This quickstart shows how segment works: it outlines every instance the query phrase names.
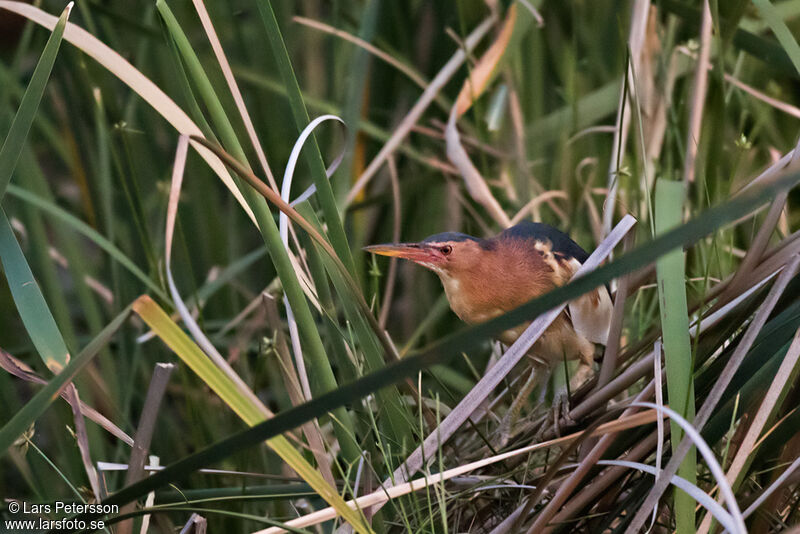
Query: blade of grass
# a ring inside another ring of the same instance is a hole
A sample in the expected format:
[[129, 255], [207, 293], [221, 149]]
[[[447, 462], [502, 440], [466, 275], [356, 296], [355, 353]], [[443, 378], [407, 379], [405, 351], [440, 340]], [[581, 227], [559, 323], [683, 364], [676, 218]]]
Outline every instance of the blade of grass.
[[57, 374], [66, 367], [70, 359], [69, 351], [18, 243], [4, 210], [0, 209], [0, 257], [14, 301], [25, 328], [42, 360], [51, 372]]
[[16, 114], [0, 151], [0, 201], [4, 197], [5, 191], [10, 181], [35, 116], [59, 49], [67, 22], [74, 2], [70, 2], [64, 10], [58, 20], [37, 64], [30, 82], [21, 100], [19, 108]]
[[800, 74], [800, 48], [791, 31], [775, 8], [769, 0], [753, 0], [753, 3], [757, 8], [762, 17], [775, 35], [796, 69]]
[[[694, 368], [689, 330], [685, 276], [685, 256], [683, 250], [677, 249], [663, 256], [656, 262], [659, 301], [669, 403], [673, 409], [687, 419], [694, 419], [694, 397], [693, 374]], [[681, 224], [685, 194], [684, 183], [659, 178], [656, 185], [655, 227], [657, 236]], [[693, 498], [681, 491], [675, 491], [675, 513], [678, 534], [689, 534], [695, 531], [695, 504]], [[688, 454], [677, 474], [692, 484], [696, 483], [696, 459], [693, 451]], [[675, 421], [671, 421], [671, 439], [673, 454], [683, 437], [682, 429]]]

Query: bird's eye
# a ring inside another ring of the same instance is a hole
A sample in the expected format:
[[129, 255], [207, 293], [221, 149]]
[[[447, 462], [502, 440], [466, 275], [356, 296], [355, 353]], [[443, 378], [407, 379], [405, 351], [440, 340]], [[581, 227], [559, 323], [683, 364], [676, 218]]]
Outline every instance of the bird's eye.
[[449, 255], [452, 251], [452, 246], [448, 245], [447, 245], [440, 247], [440, 252], [445, 255]]

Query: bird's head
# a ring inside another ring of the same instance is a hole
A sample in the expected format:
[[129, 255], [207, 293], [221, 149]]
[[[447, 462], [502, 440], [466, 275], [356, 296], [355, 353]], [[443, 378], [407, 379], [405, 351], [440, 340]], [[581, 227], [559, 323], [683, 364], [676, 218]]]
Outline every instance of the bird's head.
[[433, 235], [420, 242], [383, 244], [365, 247], [366, 251], [376, 254], [400, 258], [412, 261], [435, 272], [440, 276], [457, 277], [469, 271], [480, 262], [487, 251], [482, 240], [461, 233], [448, 232]]

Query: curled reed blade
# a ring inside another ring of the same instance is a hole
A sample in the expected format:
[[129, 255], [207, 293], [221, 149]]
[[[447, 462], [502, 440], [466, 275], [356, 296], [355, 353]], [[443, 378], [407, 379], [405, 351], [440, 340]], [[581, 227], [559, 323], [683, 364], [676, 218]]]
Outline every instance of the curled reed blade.
[[464, 180], [466, 188], [473, 199], [484, 207], [497, 224], [504, 228], [511, 226], [511, 220], [491, 192], [486, 182], [470, 159], [461, 142], [456, 122], [472, 105], [475, 99], [479, 98], [495, 75], [499, 64], [509, 45], [517, 19], [517, 6], [515, 2], [509, 8], [502, 28], [496, 39], [483, 55], [467, 77], [451, 110], [445, 131], [448, 158], [458, 170]]
[[178, 207], [186, 160], [189, 140], [187, 136], [181, 135], [177, 147], [171, 180], [170, 191], [167, 209], [167, 221], [165, 227], [165, 269], [168, 286], [172, 300], [181, 318], [199, 346], [214, 363], [238, 388], [253, 406], [257, 407], [263, 417], [270, 417], [271, 413], [233, 369], [228, 362], [217, 350], [200, 328], [181, 297], [174, 280], [171, 270], [172, 247]]
[[[669, 416], [671, 420], [676, 422], [685, 432], [688, 440], [691, 440], [706, 462], [707, 466], [716, 480], [721, 492], [725, 499], [725, 503], [733, 522], [732, 532], [746, 534], [747, 532], [741, 512], [730, 484], [726, 480], [724, 472], [716, 459], [714, 453], [702, 437], [697, 429], [677, 412], [668, 407], [648, 402], [635, 402], [630, 405], [654, 409]], [[671, 478], [675, 475], [667, 473], [662, 474]]]
[[[737, 525], [732, 515], [712, 499], [696, 485], [676, 475], [671, 478], [670, 483], [674, 485], [688, 494], [700, 504], [711, 512], [729, 532], [733, 532], [746, 533], [746, 530], [741, 530]], [[597, 465], [604, 465], [625, 467], [641, 471], [659, 477], [658, 469], [643, 463], [617, 460], [599, 460]]]
[[[354, 263], [332, 188], [328, 180], [319, 147], [315, 138], [310, 136], [311, 145], [305, 154], [317, 192], [318, 201], [324, 215], [332, 246], [336, 251], [338, 256], [350, 272], [354, 271]], [[293, 118], [298, 131], [302, 131], [310, 121], [299, 85], [278, 23], [271, 2], [256, 2], [266, 31], [268, 41], [285, 86]]]

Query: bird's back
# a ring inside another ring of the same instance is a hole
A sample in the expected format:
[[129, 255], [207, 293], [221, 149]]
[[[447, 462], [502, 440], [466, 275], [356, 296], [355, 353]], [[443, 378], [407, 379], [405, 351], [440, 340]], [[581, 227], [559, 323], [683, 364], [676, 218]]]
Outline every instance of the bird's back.
[[523, 221], [505, 230], [494, 239], [504, 240], [507, 239], [527, 239], [543, 242], [549, 242], [553, 253], [563, 255], [569, 258], [575, 258], [579, 263], [583, 263], [588, 258], [589, 254], [566, 234], [555, 228], [547, 224], [527, 221]]

